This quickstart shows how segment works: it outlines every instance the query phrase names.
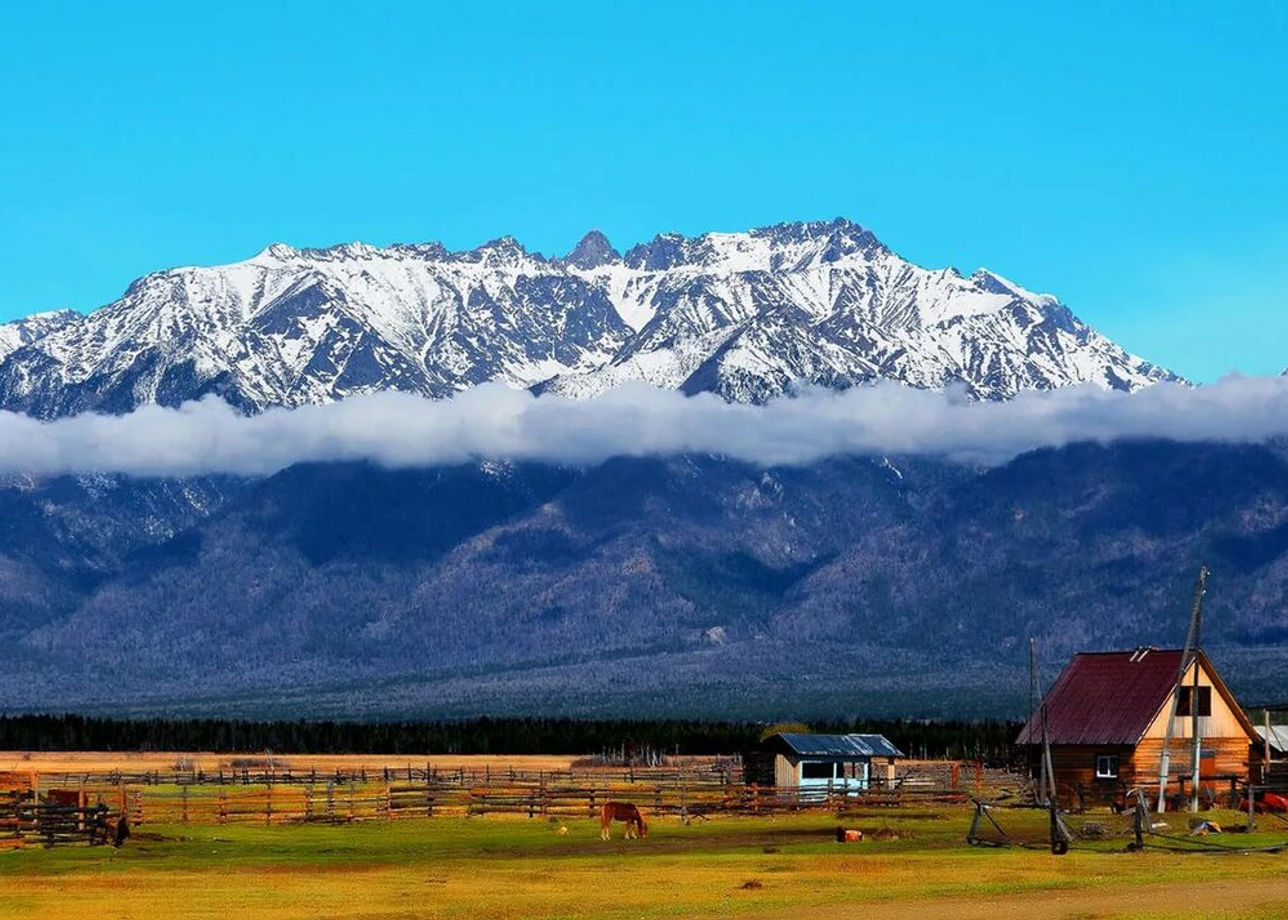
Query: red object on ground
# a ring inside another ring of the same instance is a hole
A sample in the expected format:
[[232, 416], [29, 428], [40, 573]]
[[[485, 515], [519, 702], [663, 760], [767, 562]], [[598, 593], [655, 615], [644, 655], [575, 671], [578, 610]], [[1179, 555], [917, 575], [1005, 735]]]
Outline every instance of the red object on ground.
[[[1273, 812], [1278, 813], [1288, 813], [1288, 798], [1272, 792], [1264, 792], [1257, 796], [1254, 803], [1255, 811], [1259, 813]], [[1247, 811], [1248, 803], [1246, 797], [1239, 802], [1239, 810]]]

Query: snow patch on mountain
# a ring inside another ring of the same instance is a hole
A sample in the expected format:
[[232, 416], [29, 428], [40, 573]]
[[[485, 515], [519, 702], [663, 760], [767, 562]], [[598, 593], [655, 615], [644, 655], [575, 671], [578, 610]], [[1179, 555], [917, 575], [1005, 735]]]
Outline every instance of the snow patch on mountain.
[[53, 331], [81, 319], [81, 315], [71, 310], [56, 310], [29, 315], [22, 319], [0, 324], [0, 361], [19, 348], [43, 337]]

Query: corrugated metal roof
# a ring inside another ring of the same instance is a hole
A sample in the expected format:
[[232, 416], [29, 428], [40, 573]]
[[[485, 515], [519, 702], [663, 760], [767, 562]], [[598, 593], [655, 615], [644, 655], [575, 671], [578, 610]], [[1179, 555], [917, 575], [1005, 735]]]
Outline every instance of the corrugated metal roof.
[[[1131, 652], [1081, 653], [1075, 656], [1046, 696], [1047, 733], [1051, 744], [1096, 745], [1134, 745], [1139, 741], [1173, 690], [1183, 655], [1182, 650], [1138, 650]], [[1034, 714], [1017, 739], [1018, 744], [1040, 744], [1042, 737], [1040, 714]]]
[[[1271, 725], [1269, 728], [1271, 745], [1276, 749], [1283, 751], [1288, 750], [1288, 725]], [[1264, 740], [1266, 737], [1266, 726], [1257, 726], [1256, 730], [1259, 736]]]
[[841, 734], [837, 735], [793, 733], [779, 733], [776, 737], [781, 739], [800, 756], [839, 757], [900, 757], [904, 755], [887, 738], [878, 734]]

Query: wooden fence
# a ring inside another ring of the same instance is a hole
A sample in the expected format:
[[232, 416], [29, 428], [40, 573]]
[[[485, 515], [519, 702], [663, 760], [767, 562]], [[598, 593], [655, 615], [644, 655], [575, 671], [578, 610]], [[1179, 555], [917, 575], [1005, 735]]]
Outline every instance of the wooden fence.
[[[428, 766], [323, 773], [315, 771], [181, 771], [142, 774], [94, 773], [32, 775], [28, 784], [32, 801], [77, 795], [83, 807], [114, 822], [123, 813], [131, 824], [199, 824], [385, 821], [446, 816], [512, 815], [555, 819], [595, 816], [607, 800], [633, 801], [649, 814], [688, 820], [718, 814], [764, 815], [809, 810], [839, 810], [864, 806], [897, 806], [912, 803], [965, 803], [985, 779], [996, 784], [1002, 776], [973, 764], [923, 764], [903, 766], [891, 783], [880, 777], [863, 792], [827, 786], [807, 788], [746, 786], [727, 763], [714, 762], [679, 768], [659, 767], [555, 771], [481, 770], [441, 770]], [[30, 832], [16, 804], [10, 805], [0, 792], [0, 835]]]
[[33, 790], [14, 790], [0, 794], [0, 847], [9, 848], [36, 841], [50, 848], [56, 844], [81, 843], [96, 845], [112, 842], [116, 835], [120, 809], [114, 811], [101, 797], [93, 796], [84, 790], [53, 790], [39, 797]]
[[839, 810], [870, 805], [895, 806], [918, 802], [965, 803], [969, 797], [966, 791], [924, 789], [851, 791], [828, 788], [802, 789], [797, 787], [629, 785], [623, 786], [496, 785], [473, 788], [379, 783], [328, 785], [203, 786], [147, 787], [138, 789], [133, 812], [136, 823], [198, 824], [314, 822], [342, 822], [452, 816], [514, 815], [530, 818], [593, 818], [606, 801], [632, 801], [651, 815], [669, 815], [688, 820], [718, 814], [764, 815], [809, 810]]

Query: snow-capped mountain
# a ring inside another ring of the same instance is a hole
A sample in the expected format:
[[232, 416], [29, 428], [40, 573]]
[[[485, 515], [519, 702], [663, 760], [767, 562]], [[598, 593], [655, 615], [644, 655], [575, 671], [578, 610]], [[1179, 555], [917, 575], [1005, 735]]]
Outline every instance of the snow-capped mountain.
[[233, 265], [160, 271], [134, 282], [121, 299], [86, 316], [61, 311], [0, 326], [0, 407], [48, 418], [87, 410], [122, 412], [148, 402], [172, 405], [213, 392], [247, 411], [336, 400], [348, 395], [393, 388], [441, 397], [489, 380], [574, 396], [586, 396], [632, 380], [758, 402], [805, 382], [839, 387], [884, 377], [926, 388], [961, 383], [977, 398], [1006, 398], [1022, 390], [1085, 383], [1130, 390], [1173, 376], [1125, 351], [1084, 324], [1052, 296], [1032, 293], [984, 269], [965, 278], [953, 269], [925, 270], [901, 258], [854, 222], [836, 221], [777, 225], [744, 233], [664, 234], [621, 255], [602, 234], [592, 231], [564, 258], [543, 258], [507, 237], [465, 252], [450, 252], [437, 243], [376, 248], [359, 243], [314, 250], [274, 244], [250, 260]]

